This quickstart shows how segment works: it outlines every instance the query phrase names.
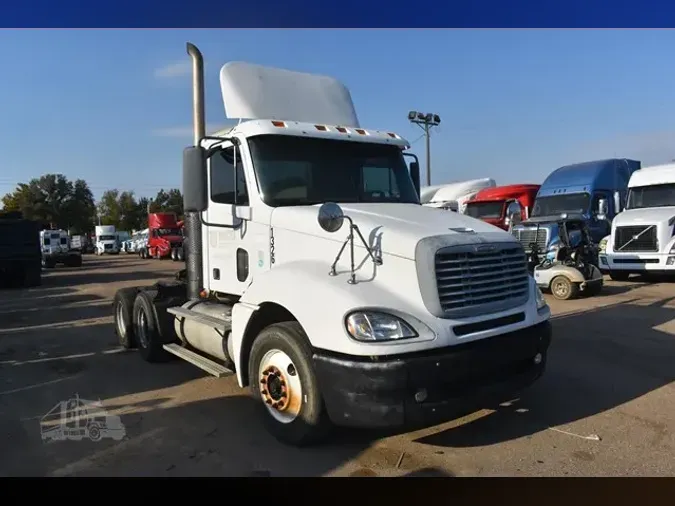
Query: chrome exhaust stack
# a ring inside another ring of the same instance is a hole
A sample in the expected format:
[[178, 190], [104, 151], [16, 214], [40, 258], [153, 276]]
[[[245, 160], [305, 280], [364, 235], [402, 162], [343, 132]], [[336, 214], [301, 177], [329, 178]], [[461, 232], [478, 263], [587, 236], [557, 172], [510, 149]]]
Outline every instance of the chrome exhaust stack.
[[[196, 300], [200, 298], [203, 287], [203, 261], [201, 212], [185, 212], [186, 252], [186, 263], [188, 286], [187, 294], [190, 300]], [[196, 45], [187, 42], [187, 52], [192, 60], [193, 86], [193, 118], [194, 146], [198, 147], [205, 136], [205, 111], [204, 70], [203, 57]]]

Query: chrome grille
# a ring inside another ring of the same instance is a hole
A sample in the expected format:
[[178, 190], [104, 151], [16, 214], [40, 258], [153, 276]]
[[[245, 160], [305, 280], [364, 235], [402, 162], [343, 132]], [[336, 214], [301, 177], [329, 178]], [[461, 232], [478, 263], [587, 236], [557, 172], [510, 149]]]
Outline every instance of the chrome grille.
[[658, 252], [657, 228], [656, 225], [641, 225], [639, 226], [617, 226], [615, 232], [614, 251], [619, 252]]
[[523, 229], [515, 229], [511, 232], [518, 240], [521, 244], [526, 252], [530, 253], [530, 244], [536, 243], [541, 251], [546, 251], [548, 240], [549, 229], [540, 227], [539, 229], [535, 228]]
[[437, 252], [435, 261], [436, 277], [440, 306], [448, 317], [509, 309], [525, 302], [528, 298], [529, 278], [525, 254], [521, 245], [511, 242], [502, 244], [471, 245], [443, 248]]

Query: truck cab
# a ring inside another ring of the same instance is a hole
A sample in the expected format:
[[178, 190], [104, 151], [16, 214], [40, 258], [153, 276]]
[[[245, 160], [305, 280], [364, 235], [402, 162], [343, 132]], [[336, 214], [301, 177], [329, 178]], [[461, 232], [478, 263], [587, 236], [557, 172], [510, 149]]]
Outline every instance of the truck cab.
[[118, 239], [115, 227], [114, 225], [99, 225], [95, 227], [95, 235], [96, 239], [95, 244], [96, 249], [95, 251], [97, 255], [112, 254], [119, 254], [120, 250]]
[[467, 202], [471, 201], [482, 189], [494, 187], [497, 186], [495, 180], [490, 178], [481, 178], [477, 179], [457, 182], [440, 185], [429, 186], [421, 188], [420, 197], [420, 201], [425, 206], [444, 209], [462, 213]]
[[[626, 199], [628, 183], [632, 173], [640, 169], [640, 162], [627, 159], [606, 159], [602, 160], [579, 163], [558, 168], [546, 178], [538, 192], [530, 216], [531, 218], [559, 217], [566, 214], [575, 215], [579, 214], [584, 217], [593, 242], [597, 244], [610, 233], [612, 219], [621, 211]], [[544, 226], [526, 221], [512, 227], [512, 233], [521, 242], [529, 254], [531, 243], [537, 243], [540, 251], [545, 255], [555, 244], [559, 235], [555, 219], [552, 219]]]
[[182, 249], [183, 243], [183, 235], [175, 213], [152, 213], [148, 215], [148, 231], [147, 256], [151, 258], [159, 259], [163, 258], [174, 257], [176, 250]]
[[483, 189], [476, 194], [475, 198], [467, 203], [464, 210], [464, 214], [485, 221], [506, 231], [523, 220], [527, 220], [532, 209], [540, 185], [528, 184], [517, 184]]
[[81, 251], [71, 248], [70, 238], [66, 230], [42, 230], [40, 233], [40, 239], [42, 254], [42, 266], [45, 268], [53, 268], [58, 264], [62, 264], [68, 267], [80, 267], [82, 263]]
[[233, 128], [205, 135], [203, 59], [196, 46], [187, 45], [193, 64], [194, 139], [183, 155], [183, 187], [186, 235], [187, 268], [174, 282], [119, 290], [114, 301], [116, 330], [124, 347], [138, 346], [141, 357], [150, 362], [164, 361], [171, 353], [218, 377], [235, 374], [240, 387], [250, 387], [269, 431], [282, 441], [298, 446], [321, 442], [331, 425], [366, 427], [400, 426], [449, 415], [459, 405], [512, 395], [543, 375], [551, 335], [550, 310], [528, 271], [523, 247], [513, 236], [476, 219], [419, 205], [419, 164], [406, 165], [404, 157], [410, 143], [395, 132], [361, 127], [347, 87], [333, 78], [237, 62], [226, 63], [220, 71], [221, 91], [228, 119], [244, 119]]
[[661, 273], [675, 273], [675, 164], [671, 163], [642, 169], [633, 173], [628, 184], [628, 196], [625, 210], [614, 218], [610, 234], [600, 242], [600, 268], [609, 273], [612, 280], [625, 281], [632, 274]]

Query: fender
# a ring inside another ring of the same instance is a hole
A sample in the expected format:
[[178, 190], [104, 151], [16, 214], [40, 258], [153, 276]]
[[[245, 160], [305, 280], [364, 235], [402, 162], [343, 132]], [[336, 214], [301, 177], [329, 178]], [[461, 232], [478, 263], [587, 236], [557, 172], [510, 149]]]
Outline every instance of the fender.
[[551, 280], [559, 275], [564, 275], [575, 283], [583, 283], [585, 281], [583, 274], [576, 269], [572, 267], [561, 265], [557, 265], [546, 269], [535, 270], [535, 278], [540, 286], [544, 284], [540, 280], [546, 280], [546, 285], [550, 287]]
[[[302, 326], [308, 336], [313, 347], [347, 354], [362, 355], [397, 353], [420, 349], [420, 341], [429, 341], [435, 337], [433, 330], [417, 339], [410, 339], [405, 342], [373, 343], [363, 343], [353, 340], [346, 331], [343, 320], [350, 311], [360, 308], [396, 308], [396, 313], [405, 315], [420, 325], [427, 326], [421, 319], [429, 320], [418, 294], [405, 293], [410, 291], [400, 290], [396, 293], [386, 290], [390, 286], [398, 286], [375, 281], [362, 281], [352, 285], [347, 282], [350, 274], [339, 271], [337, 276], [329, 276], [330, 265], [326, 262], [296, 261], [278, 265], [263, 273], [258, 273], [232, 310], [232, 345], [238, 380], [242, 383], [242, 375], [247, 359], [242, 353], [245, 341], [254, 337], [247, 334], [248, 322], [264, 303], [274, 303], [289, 311]], [[389, 265], [401, 276], [408, 276], [404, 265], [401, 273], [401, 265]], [[409, 275], [414, 275], [415, 263], [408, 260], [399, 260], [408, 264]]]

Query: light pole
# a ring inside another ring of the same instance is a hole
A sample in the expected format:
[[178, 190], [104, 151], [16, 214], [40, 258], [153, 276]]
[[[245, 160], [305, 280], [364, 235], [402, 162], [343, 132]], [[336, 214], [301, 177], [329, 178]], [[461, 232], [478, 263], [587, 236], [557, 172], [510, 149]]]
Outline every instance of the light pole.
[[430, 131], [431, 127], [438, 126], [441, 122], [439, 114], [428, 113], [424, 113], [416, 111], [410, 111], [408, 114], [408, 118], [410, 122], [416, 124], [421, 127], [424, 131], [426, 146], [427, 172], [427, 186], [431, 186], [431, 172], [430, 149]]

